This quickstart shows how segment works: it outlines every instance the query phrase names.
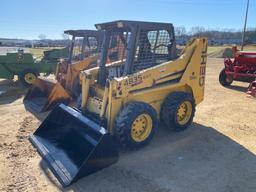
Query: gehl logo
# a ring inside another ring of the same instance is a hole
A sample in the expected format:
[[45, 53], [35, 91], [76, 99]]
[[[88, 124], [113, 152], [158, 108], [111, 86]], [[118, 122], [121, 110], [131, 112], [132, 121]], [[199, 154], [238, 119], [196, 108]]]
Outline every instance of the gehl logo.
[[205, 84], [205, 78], [206, 68], [207, 52], [207, 48], [206, 44], [204, 44], [204, 48], [201, 55], [201, 60], [200, 71], [199, 84], [202, 88]]

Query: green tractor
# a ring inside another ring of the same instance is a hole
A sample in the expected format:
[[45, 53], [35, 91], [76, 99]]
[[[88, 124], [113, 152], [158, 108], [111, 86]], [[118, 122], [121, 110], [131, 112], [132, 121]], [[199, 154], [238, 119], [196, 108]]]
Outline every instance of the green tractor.
[[17, 52], [13, 53], [8, 53], [5, 55], [0, 55], [0, 78], [9, 79], [14, 79], [14, 76], [17, 75], [19, 80], [23, 85], [28, 86], [33, 84], [37, 77], [41, 73], [45, 73], [47, 74], [54, 73], [56, 69], [56, 66], [60, 58], [67, 58], [68, 56], [68, 47], [61, 49], [54, 49], [46, 51], [44, 51], [44, 55], [42, 59], [38, 61], [38, 60], [34, 59], [32, 54], [30, 53], [25, 53], [23, 49], [19, 49]]

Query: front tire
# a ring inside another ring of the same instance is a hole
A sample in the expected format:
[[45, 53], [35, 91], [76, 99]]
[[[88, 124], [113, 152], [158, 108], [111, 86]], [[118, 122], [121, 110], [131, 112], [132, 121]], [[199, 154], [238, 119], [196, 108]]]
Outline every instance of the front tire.
[[178, 131], [182, 131], [189, 127], [192, 123], [195, 112], [195, 102], [193, 97], [190, 93], [182, 92], [173, 92], [167, 97], [162, 106], [161, 113], [161, 118], [164, 123], [167, 127], [169, 129], [178, 132]]
[[227, 76], [225, 72], [225, 69], [224, 69], [220, 72], [219, 77], [219, 81], [222, 86], [226, 87], [232, 84], [233, 80], [232, 78]]
[[117, 116], [114, 127], [114, 132], [117, 139], [121, 145], [122, 147], [127, 148], [133, 149], [135, 148], [139, 148], [147, 144], [153, 137], [158, 126], [157, 114], [153, 107], [145, 103], [141, 102], [131, 102], [125, 106]]

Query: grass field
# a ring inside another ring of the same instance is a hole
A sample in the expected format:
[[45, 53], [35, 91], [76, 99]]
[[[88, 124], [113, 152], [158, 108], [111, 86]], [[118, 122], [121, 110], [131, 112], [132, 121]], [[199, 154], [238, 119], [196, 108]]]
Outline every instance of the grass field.
[[228, 47], [229, 46], [209, 46], [208, 49], [208, 54], [209, 54], [220, 51], [221, 50]]
[[[208, 49], [208, 54], [209, 54], [220, 51], [221, 50], [225, 48], [232, 48], [232, 45], [227, 45], [223, 46], [209, 46]], [[256, 46], [254, 45], [248, 45], [250, 46], [245, 46], [244, 49], [244, 51], [256, 51]], [[241, 48], [241, 46], [238, 46], [239, 51]]]
[[48, 50], [55, 49], [60, 49], [64, 47], [41, 47], [39, 48], [29, 48], [29, 52], [32, 53], [35, 58], [38, 58], [43, 57], [43, 52]]

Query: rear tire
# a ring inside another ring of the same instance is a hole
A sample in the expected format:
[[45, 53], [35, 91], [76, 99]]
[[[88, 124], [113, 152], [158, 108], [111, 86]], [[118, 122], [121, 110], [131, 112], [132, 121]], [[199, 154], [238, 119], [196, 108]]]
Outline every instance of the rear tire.
[[26, 86], [30, 86], [34, 83], [37, 78], [37, 77], [39, 74], [33, 69], [26, 69], [22, 71], [18, 76], [18, 78], [23, 85]]
[[145, 145], [150, 142], [150, 141], [153, 137], [158, 126], [157, 114], [154, 108], [147, 104], [142, 102], [131, 102], [125, 106], [117, 116], [114, 127], [114, 132], [117, 139], [121, 145], [122, 147], [127, 148], [133, 149], [135, 148], [139, 148]]
[[231, 85], [233, 81], [233, 79], [229, 78], [228, 77], [225, 72], [225, 69], [224, 69], [220, 72], [219, 77], [219, 81], [221, 85], [225, 87]]
[[193, 97], [190, 93], [182, 92], [173, 92], [167, 97], [162, 106], [161, 113], [161, 118], [164, 123], [167, 127], [169, 129], [177, 132], [182, 131], [189, 127], [192, 123], [195, 112], [195, 102]]

